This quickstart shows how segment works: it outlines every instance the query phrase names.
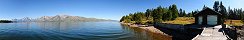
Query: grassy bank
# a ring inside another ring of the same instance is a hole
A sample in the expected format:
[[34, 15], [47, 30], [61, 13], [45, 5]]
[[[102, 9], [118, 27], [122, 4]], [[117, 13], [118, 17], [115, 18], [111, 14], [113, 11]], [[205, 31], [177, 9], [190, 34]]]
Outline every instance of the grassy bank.
[[[224, 24], [235, 26], [242, 26], [244, 24], [240, 21], [242, 20], [231, 20], [226, 20]], [[232, 25], [231, 22], [231, 21], [232, 21]]]
[[[195, 23], [195, 18], [193, 17], [179, 17], [174, 20], [170, 21], [164, 21], [161, 23], [174, 24], [178, 24], [182, 25], [191, 24]], [[240, 26], [244, 25], [242, 21], [241, 23], [241, 20], [232, 20], [232, 24], [231, 25], [231, 20], [227, 20], [223, 23], [225, 24], [235, 26]], [[135, 23], [133, 20], [132, 23]], [[146, 21], [145, 20], [145, 22], [146, 22]]]
[[174, 20], [170, 21], [165, 21], [161, 23], [174, 24], [179, 24], [184, 25], [189, 24], [193, 24], [195, 21], [194, 17], [179, 17]]
[[[193, 17], [179, 17], [174, 20], [170, 21], [165, 21], [161, 23], [175, 24], [181, 24], [182, 25], [191, 24], [195, 23], [195, 18]], [[244, 25], [242, 21], [241, 23], [241, 20], [232, 20], [232, 24], [231, 25], [231, 20], [227, 20], [223, 23], [225, 24], [235, 26], [240, 26]]]

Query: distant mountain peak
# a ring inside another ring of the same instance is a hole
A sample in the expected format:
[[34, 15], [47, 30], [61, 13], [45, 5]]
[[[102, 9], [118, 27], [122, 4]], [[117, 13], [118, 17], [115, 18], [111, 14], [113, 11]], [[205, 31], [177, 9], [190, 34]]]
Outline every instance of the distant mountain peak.
[[89, 18], [77, 16], [64, 15], [60, 14], [59, 15], [51, 16], [43, 16], [39, 18], [33, 19], [32, 19], [28, 17], [26, 17], [22, 19], [17, 19], [20, 21], [108, 21], [104, 19], [90, 18]]
[[55, 15], [58, 16], [68, 16], [70, 15], [59, 14], [60, 15]]

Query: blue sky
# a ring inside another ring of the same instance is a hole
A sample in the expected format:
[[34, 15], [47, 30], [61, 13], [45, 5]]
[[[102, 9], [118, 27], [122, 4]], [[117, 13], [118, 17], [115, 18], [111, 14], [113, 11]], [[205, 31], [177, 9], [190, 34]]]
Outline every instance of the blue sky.
[[[203, 6], [204, 5], [205, 5], [211, 8], [216, 0], [0, 0], [0, 19], [12, 19], [16, 18], [18, 19], [26, 17], [35, 18], [37, 18], [43, 16], [54, 16], [60, 14], [71, 15], [75, 16], [79, 16], [93, 18], [110, 19], [115, 20], [119, 20], [121, 17], [130, 13], [139, 12], [145, 12], [146, 8], [147, 9], [155, 8], [159, 6], [166, 7], [170, 6], [168, 5], [176, 4], [178, 8], [181, 8], [187, 12], [189, 12], [195, 10], [201, 10]], [[244, 5], [242, 5], [244, 1], [242, 0], [217, 0], [219, 1], [223, 1], [223, 5], [224, 3], [225, 7], [238, 8], [243, 8], [244, 6]]]

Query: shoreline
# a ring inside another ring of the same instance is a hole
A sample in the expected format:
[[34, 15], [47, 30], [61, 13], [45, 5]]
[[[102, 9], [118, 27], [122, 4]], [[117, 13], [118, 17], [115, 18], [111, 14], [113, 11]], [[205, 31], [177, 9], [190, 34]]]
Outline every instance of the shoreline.
[[120, 22], [121, 24], [126, 25], [130, 27], [135, 27], [140, 28], [146, 31], [147, 31], [158, 34], [164, 35], [169, 37], [173, 37], [161, 31], [153, 26], [145, 25], [139, 25], [130, 23], [126, 23]]

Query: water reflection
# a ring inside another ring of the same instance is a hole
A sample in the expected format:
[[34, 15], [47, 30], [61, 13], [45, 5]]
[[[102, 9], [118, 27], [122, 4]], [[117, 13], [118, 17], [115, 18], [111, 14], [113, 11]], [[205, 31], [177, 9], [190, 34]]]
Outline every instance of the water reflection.
[[39, 27], [41, 28], [39, 29], [46, 30], [50, 30], [60, 32], [65, 32], [69, 30], [71, 30], [78, 27], [80, 22], [35, 22], [38, 26]]
[[166, 36], [160, 35], [153, 33], [145, 31], [139, 28], [136, 28], [128, 27], [117, 22], [22, 22], [20, 23], [0, 23], [0, 40], [166, 40], [171, 39]]

